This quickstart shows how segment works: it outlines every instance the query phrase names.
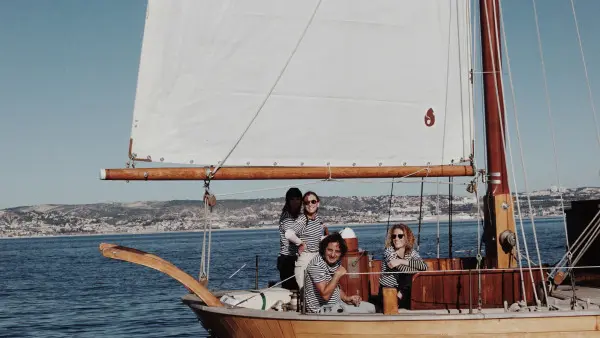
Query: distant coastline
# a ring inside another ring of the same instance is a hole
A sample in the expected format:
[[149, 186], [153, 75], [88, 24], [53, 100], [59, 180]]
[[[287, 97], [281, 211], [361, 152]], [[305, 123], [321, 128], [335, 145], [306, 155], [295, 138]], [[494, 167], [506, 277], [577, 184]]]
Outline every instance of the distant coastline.
[[[279, 198], [229, 199], [220, 200], [207, 214], [202, 200], [141, 201], [126, 203], [121, 202], [70, 205], [52, 204], [16, 207], [0, 210], [0, 238], [27, 238], [91, 235], [202, 232], [206, 224], [210, 224], [219, 231], [249, 229], [268, 229], [275, 226], [279, 219], [285, 198]], [[451, 212], [453, 223], [477, 220], [481, 214], [481, 200], [477, 200], [475, 195], [463, 196], [411, 195], [410, 196], [321, 196], [320, 216], [325, 223], [358, 226], [364, 224], [380, 224], [390, 222], [402, 222], [413, 225], [417, 224], [420, 217], [424, 223], [446, 223]], [[559, 191], [550, 189], [531, 192], [528, 197], [530, 201], [521, 204], [520, 211], [524, 218], [562, 217], [564, 204], [567, 209], [572, 201], [600, 199], [600, 188], [592, 187], [563, 189]]]
[[[51, 235], [33, 235], [4, 237], [0, 237], [0, 240], [25, 239], [58, 238], [83, 237], [113, 236], [128, 235], [145, 235], [168, 234], [193, 233], [203, 233], [204, 229], [192, 229], [194, 230], [166, 231], [149, 231], [127, 232], [88, 233], [63, 234]], [[229, 231], [253, 231], [278, 229], [278, 225], [271, 224], [269, 225], [265, 225], [250, 227], [230, 227], [213, 229], [212, 231], [218, 232]], [[388, 222], [379, 222], [375, 223], [360, 223], [338, 224], [326, 224], [329, 228], [351, 227], [358, 227], [378, 225], [384, 225]], [[534, 218], [535, 220], [562, 219], [562, 216], [539, 216]], [[390, 224], [397, 223], [404, 223], [411, 226], [418, 225], [418, 221], [390, 221]], [[477, 222], [476, 219], [462, 219], [458, 220], [453, 220], [453, 223], [462, 223]], [[421, 224], [436, 224], [436, 221], [425, 221]], [[448, 221], [440, 221], [440, 223], [446, 224]], [[529, 217], [523, 220], [529, 221]]]

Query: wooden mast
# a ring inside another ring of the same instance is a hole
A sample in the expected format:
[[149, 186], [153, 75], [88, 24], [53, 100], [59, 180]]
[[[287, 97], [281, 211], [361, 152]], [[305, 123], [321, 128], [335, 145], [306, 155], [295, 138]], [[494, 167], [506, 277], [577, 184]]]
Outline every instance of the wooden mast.
[[480, 0], [480, 12], [483, 78], [485, 110], [486, 148], [487, 154], [488, 180], [487, 193], [484, 203], [485, 225], [484, 236], [486, 255], [486, 262], [489, 268], [506, 268], [515, 267], [517, 262], [511, 255], [515, 229], [512, 197], [509, 186], [506, 165], [504, 138], [505, 118], [501, 75], [501, 62], [499, 34], [500, 17], [498, 0]]

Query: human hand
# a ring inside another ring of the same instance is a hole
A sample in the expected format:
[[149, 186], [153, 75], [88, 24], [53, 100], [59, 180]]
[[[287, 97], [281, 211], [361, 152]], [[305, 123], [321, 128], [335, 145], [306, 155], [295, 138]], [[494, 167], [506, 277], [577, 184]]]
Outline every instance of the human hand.
[[343, 266], [339, 266], [334, 275], [335, 276], [339, 278], [341, 278], [343, 276], [347, 273], [347, 271]]
[[359, 306], [362, 299], [361, 298], [359, 295], [354, 295], [350, 297], [350, 302], [356, 306]]
[[399, 259], [393, 259], [388, 263], [388, 267], [393, 269], [394, 268], [400, 265], [401, 264], [401, 260]]
[[298, 248], [298, 253], [301, 254], [302, 254], [302, 252], [306, 249], [306, 245], [305, 243], [301, 243]]

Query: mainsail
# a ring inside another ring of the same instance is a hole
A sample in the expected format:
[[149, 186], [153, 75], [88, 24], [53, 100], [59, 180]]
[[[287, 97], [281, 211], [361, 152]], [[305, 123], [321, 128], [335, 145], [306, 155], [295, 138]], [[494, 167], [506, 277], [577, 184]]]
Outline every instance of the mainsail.
[[132, 142], [131, 153], [136, 158], [168, 163], [235, 166], [417, 166], [455, 163], [467, 160], [473, 154], [472, 101], [469, 0], [368, 0], [265, 0], [255, 1], [149, 0], [142, 49], [131, 136]]

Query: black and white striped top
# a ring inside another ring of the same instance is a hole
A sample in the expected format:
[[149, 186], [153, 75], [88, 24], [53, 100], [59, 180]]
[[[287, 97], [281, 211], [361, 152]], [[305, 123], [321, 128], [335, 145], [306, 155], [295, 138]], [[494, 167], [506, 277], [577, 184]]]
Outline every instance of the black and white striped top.
[[[403, 259], [408, 261], [409, 265], [400, 265], [394, 268], [389, 268], [388, 263], [392, 260], [400, 258], [393, 247], [387, 247], [384, 252], [384, 260], [382, 263], [382, 272], [380, 276], [380, 285], [386, 287], [398, 287], [399, 283], [399, 280], [404, 279], [408, 276], [419, 271], [423, 271], [427, 270], [427, 266], [416, 250], [413, 250], [409, 253], [404, 255]], [[390, 273], [388, 272], [405, 272], [403, 273]]]
[[340, 301], [340, 287], [338, 283], [329, 300], [329, 301], [324, 300], [319, 291], [314, 284], [324, 282], [330, 282], [332, 279], [335, 272], [339, 267], [341, 265], [339, 260], [334, 266], [329, 266], [324, 260], [321, 255], [317, 255], [308, 263], [306, 270], [306, 276], [304, 284], [305, 288], [305, 299], [307, 312], [312, 313], [317, 313], [321, 306], [329, 304], [332, 305]]
[[[290, 242], [285, 236], [285, 232], [288, 230], [292, 230], [297, 233], [299, 232], [306, 222], [305, 218], [303, 219], [298, 218], [294, 219], [287, 211], [283, 211], [280, 217], [279, 223], [280, 241], [280, 255], [297, 256], [298, 248], [296, 244]], [[300, 216], [305, 216], [301, 214]]]
[[297, 235], [306, 245], [306, 251], [309, 252], [315, 253], [319, 251], [319, 245], [321, 238], [323, 234], [323, 224], [318, 214], [314, 220], [308, 219], [306, 215], [302, 215], [298, 217], [297, 222], [301, 223], [303, 222], [304, 226], [298, 231], [295, 230]]

